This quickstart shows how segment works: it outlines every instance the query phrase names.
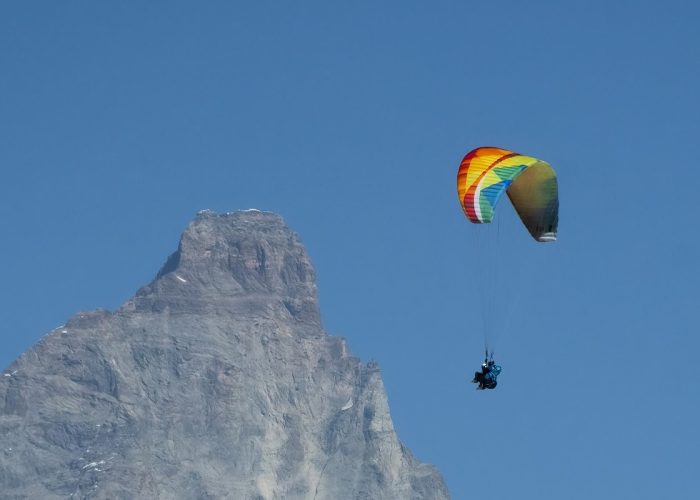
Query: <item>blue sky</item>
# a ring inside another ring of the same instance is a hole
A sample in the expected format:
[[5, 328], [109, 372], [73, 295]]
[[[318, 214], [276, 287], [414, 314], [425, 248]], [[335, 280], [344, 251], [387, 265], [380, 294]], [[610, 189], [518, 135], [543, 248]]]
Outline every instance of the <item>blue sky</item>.
[[[317, 269], [323, 317], [328, 333], [345, 336], [358, 356], [380, 362], [398, 435], [420, 459], [438, 466], [456, 500], [485, 496], [528, 499], [693, 498], [699, 494], [700, 374], [697, 367], [699, 294], [697, 170], [693, 164], [698, 141], [700, 35], [696, 25], [700, 10], [694, 2], [518, 2], [73, 2], [6, 2], [0, 5], [0, 202], [3, 274], [0, 284], [0, 365], [5, 366], [43, 335], [81, 309], [116, 308], [153, 277], [196, 212], [204, 207], [220, 211], [254, 207], [279, 212], [302, 237]], [[454, 189], [456, 170], [464, 153], [480, 145], [498, 145], [548, 160], [558, 171], [561, 201], [559, 242], [538, 246], [515, 224], [501, 238], [504, 254], [519, 265], [502, 272], [503, 286], [514, 300], [496, 350], [503, 370], [497, 391], [478, 394], [468, 382], [483, 353], [473, 226], [462, 215]]]

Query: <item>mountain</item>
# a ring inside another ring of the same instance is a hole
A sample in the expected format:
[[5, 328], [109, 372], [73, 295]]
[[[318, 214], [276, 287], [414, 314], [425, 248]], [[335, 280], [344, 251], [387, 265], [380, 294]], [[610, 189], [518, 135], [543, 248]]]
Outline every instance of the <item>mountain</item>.
[[154, 280], [115, 312], [103, 310], [79, 313], [24, 353], [0, 375], [0, 497], [4, 499], [75, 498], [146, 499], [437, 499], [450, 498], [442, 478], [433, 466], [419, 463], [398, 439], [394, 430], [379, 369], [352, 356], [344, 339], [325, 335], [317, 300], [314, 269], [300, 240], [277, 214], [251, 210], [224, 214], [201, 211], [184, 232], [177, 251], [170, 256]]

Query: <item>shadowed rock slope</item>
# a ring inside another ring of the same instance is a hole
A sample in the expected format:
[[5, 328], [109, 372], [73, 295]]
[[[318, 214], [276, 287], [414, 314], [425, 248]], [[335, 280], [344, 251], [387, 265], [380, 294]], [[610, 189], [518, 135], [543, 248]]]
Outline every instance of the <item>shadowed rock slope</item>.
[[326, 336], [321, 326], [313, 267], [300, 241], [279, 216], [267, 212], [245, 211], [220, 215], [206, 211], [199, 214], [183, 233], [178, 250], [171, 256], [153, 281], [115, 312], [99, 311], [78, 314], [62, 327], [52, 331], [0, 375], [0, 498], [219, 499], [444, 499], [450, 497], [439, 473], [431, 466], [418, 463], [395, 435], [379, 370], [352, 357], [343, 339]]

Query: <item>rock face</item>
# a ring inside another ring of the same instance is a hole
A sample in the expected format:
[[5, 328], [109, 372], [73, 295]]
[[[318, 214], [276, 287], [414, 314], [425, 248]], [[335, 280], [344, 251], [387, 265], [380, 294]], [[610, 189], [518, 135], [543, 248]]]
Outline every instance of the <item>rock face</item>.
[[326, 336], [321, 326], [313, 268], [299, 239], [276, 214], [248, 210], [223, 215], [201, 212], [182, 235], [178, 251], [171, 256], [153, 281], [115, 312], [99, 311], [78, 314], [65, 325], [48, 334], [0, 375], [0, 498], [197, 499], [445, 499], [449, 496], [440, 474], [431, 466], [418, 463], [396, 437], [378, 367], [351, 356], [344, 339]]

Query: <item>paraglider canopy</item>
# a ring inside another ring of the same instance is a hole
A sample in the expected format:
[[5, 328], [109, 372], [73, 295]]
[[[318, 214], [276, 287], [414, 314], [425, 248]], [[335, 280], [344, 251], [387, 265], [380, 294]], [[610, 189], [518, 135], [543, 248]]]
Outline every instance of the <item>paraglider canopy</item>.
[[558, 190], [556, 173], [547, 162], [497, 147], [480, 147], [468, 153], [461, 162], [457, 178], [457, 188], [460, 202], [465, 214], [471, 222], [479, 224], [490, 223], [495, 215], [495, 208], [505, 191], [520, 218], [534, 239], [540, 242], [556, 241], [558, 221]]

